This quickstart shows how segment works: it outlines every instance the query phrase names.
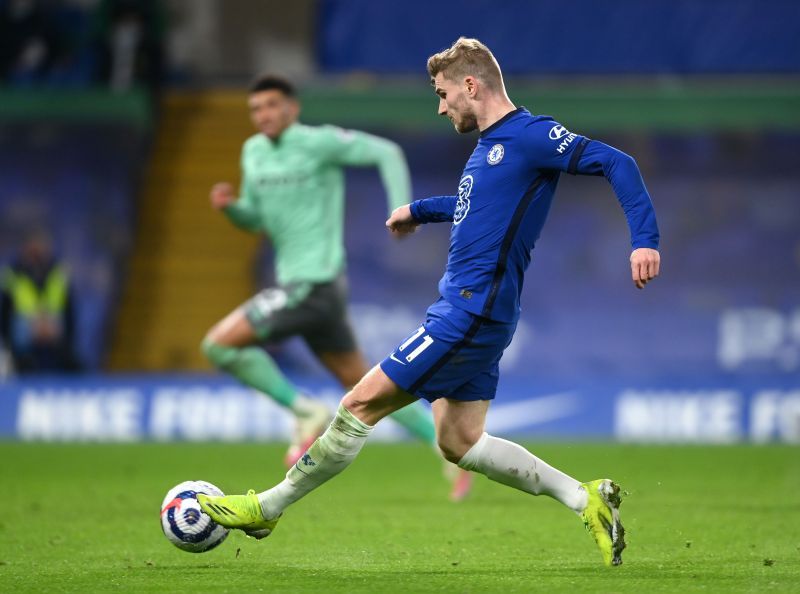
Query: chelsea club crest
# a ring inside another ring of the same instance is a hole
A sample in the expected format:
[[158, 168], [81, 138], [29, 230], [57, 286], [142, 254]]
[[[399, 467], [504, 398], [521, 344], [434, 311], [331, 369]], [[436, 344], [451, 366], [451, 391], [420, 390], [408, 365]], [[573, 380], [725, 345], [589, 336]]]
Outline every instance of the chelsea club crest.
[[503, 159], [504, 155], [504, 148], [502, 144], [496, 144], [487, 152], [487, 162], [491, 165], [496, 165]]

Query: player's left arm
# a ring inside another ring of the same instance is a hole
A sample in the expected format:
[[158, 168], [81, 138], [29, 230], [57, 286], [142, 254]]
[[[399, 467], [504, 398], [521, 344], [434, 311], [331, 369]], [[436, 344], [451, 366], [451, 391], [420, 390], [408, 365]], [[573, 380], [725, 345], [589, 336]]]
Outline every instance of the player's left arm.
[[390, 140], [360, 131], [343, 129], [333, 126], [324, 126], [321, 135], [323, 149], [331, 162], [346, 166], [375, 166], [378, 170], [387, 195], [389, 213], [411, 201], [411, 184], [408, 166], [403, 152], [399, 145]]
[[603, 175], [612, 187], [625, 214], [631, 236], [632, 253], [630, 259], [632, 279], [637, 288], [641, 289], [651, 280], [657, 277], [660, 271], [660, 255], [658, 251], [660, 236], [654, 208], [637, 164], [633, 158], [620, 150], [595, 140], [583, 139], [581, 145], [575, 149], [582, 152], [574, 157], [571, 173], [585, 175]]
[[660, 255], [658, 251], [660, 237], [654, 208], [635, 160], [627, 154], [601, 142], [568, 132], [554, 121], [538, 121], [527, 128], [524, 139], [537, 167], [544, 169], [556, 169], [575, 175], [592, 175], [605, 176], [611, 185], [624, 211], [630, 232], [632, 251], [630, 258], [632, 279], [636, 287], [641, 289], [651, 280], [657, 277], [660, 271]]

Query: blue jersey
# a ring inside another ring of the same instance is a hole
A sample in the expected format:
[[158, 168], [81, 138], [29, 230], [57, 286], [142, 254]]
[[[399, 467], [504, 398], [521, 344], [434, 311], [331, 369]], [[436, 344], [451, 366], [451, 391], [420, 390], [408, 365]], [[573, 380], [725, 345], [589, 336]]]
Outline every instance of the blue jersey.
[[515, 322], [519, 316], [524, 273], [530, 263], [531, 253], [547, 217], [561, 172], [589, 175], [604, 175], [612, 185], [627, 218], [633, 248], [645, 247], [657, 249], [659, 238], [654, 209], [635, 161], [629, 156], [605, 144], [571, 132], [548, 116], [533, 116], [525, 108], [518, 108], [484, 130], [463, 172], [456, 195], [427, 198], [411, 203], [411, 213], [415, 220], [422, 223], [453, 221], [447, 266], [439, 285], [441, 296], [455, 306], [478, 316], [501, 322]]

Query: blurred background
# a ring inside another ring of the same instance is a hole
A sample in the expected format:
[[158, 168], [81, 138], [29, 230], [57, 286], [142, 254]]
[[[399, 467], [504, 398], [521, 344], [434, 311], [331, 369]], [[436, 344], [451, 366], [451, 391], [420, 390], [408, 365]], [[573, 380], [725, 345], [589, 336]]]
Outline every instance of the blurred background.
[[[662, 277], [641, 293], [629, 281], [629, 235], [621, 209], [604, 179], [564, 177], [527, 276], [520, 328], [502, 363], [502, 379], [487, 429], [496, 433], [540, 437], [662, 442], [800, 441], [800, 11], [795, 0], [666, 0], [438, 2], [185, 0], [0, 0], [0, 263], [4, 268], [4, 302], [0, 323], [0, 437], [27, 440], [284, 440], [291, 423], [275, 405], [210, 370], [198, 346], [209, 326], [272, 280], [270, 246], [236, 229], [208, 205], [208, 189], [219, 180], [237, 182], [240, 145], [252, 133], [245, 104], [247, 84], [255, 74], [269, 71], [289, 76], [301, 86], [302, 122], [335, 124], [374, 132], [400, 142], [410, 163], [415, 197], [452, 193], [477, 137], [457, 135], [437, 111], [425, 71], [425, 59], [463, 35], [481, 38], [499, 58], [511, 99], [535, 113], [550, 114], [571, 130], [616, 146], [636, 157], [656, 206], [662, 235]], [[446, 261], [449, 226], [428, 226], [406, 243], [393, 243], [383, 229], [386, 199], [375, 170], [349, 170], [346, 237], [354, 325], [362, 347], [375, 363], [421, 322]], [[25, 302], [26, 275], [46, 283], [48, 316], [28, 330], [49, 344], [44, 355], [27, 361], [10, 357], [11, 344], [20, 337], [8, 304]], [[299, 385], [333, 404], [342, 394], [298, 341], [269, 350]], [[400, 430], [386, 426], [377, 435], [384, 439], [404, 438]]]

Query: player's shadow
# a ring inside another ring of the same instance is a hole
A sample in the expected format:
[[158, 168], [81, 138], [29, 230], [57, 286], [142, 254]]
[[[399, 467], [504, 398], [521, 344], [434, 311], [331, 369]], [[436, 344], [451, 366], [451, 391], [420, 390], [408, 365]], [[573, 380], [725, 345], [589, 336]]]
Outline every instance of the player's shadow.
[[155, 564], [147, 565], [140, 566], [127, 566], [126, 571], [135, 571], [139, 572], [150, 571], [174, 571], [183, 574], [191, 573], [194, 570], [198, 571], [213, 570], [219, 570], [223, 568], [221, 565], [208, 564], [202, 565], [189, 565], [191, 564], [171, 565]]

